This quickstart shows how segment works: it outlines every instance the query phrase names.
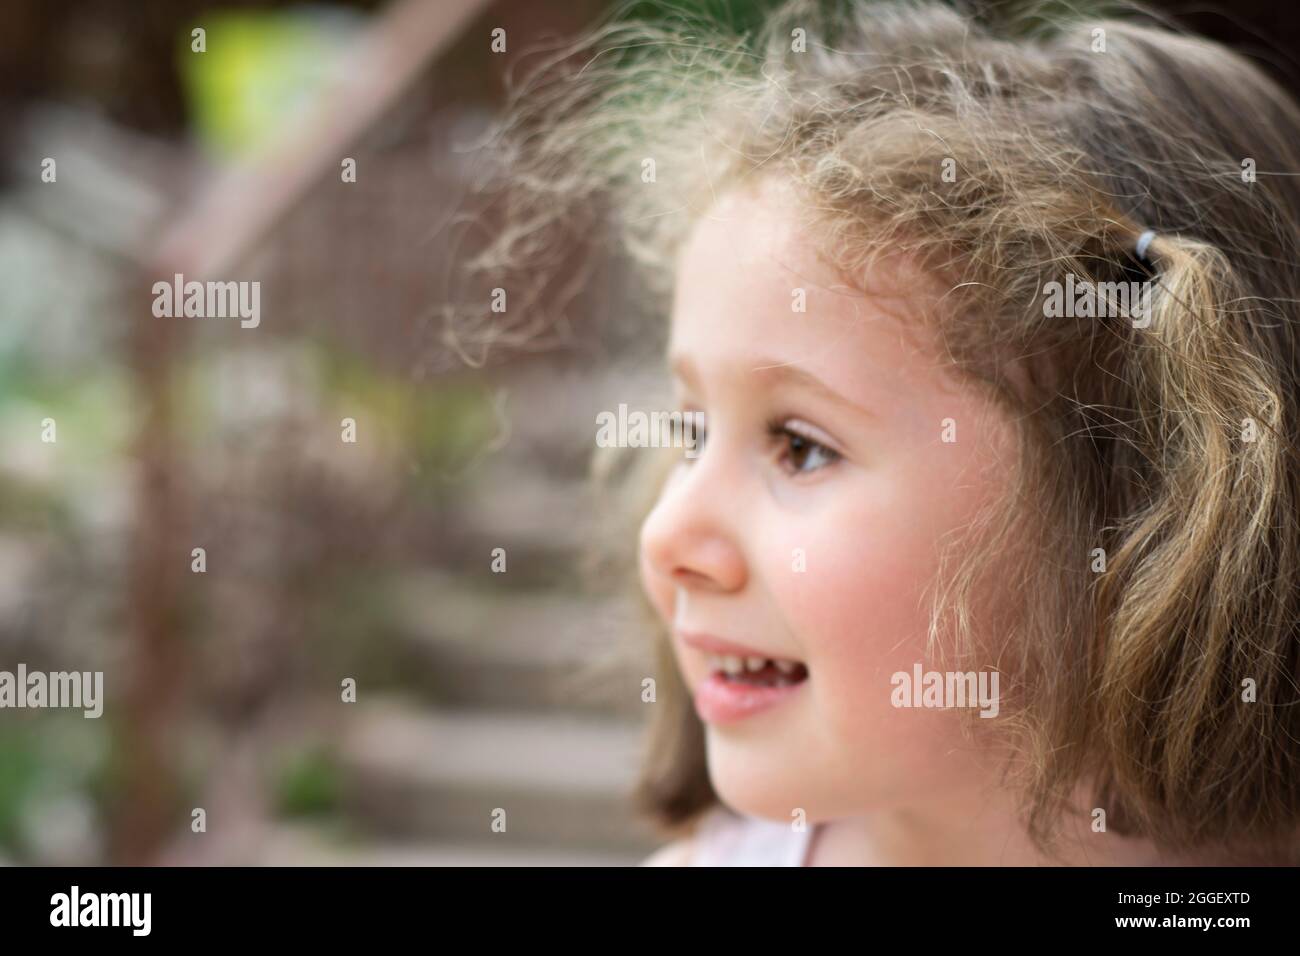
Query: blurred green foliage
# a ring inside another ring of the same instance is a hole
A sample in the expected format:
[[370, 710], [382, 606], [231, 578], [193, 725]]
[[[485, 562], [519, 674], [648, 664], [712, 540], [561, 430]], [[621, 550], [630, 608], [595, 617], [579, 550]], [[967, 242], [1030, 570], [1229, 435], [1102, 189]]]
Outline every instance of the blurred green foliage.
[[0, 847], [16, 854], [20, 849], [20, 816], [28, 796], [32, 793], [41, 774], [41, 768], [44, 761], [39, 752], [38, 742], [33, 736], [11, 732], [0, 734]]
[[491, 389], [485, 382], [470, 375], [450, 376], [425, 386], [413, 386], [408, 379], [390, 374], [359, 355], [334, 348], [321, 348], [320, 355], [324, 376], [323, 387], [339, 407], [361, 407], [373, 421], [383, 421], [421, 472], [431, 479], [426, 488], [436, 493], [441, 480], [454, 480], [475, 462], [498, 434], [499, 427]]
[[291, 755], [279, 769], [273, 785], [274, 807], [277, 815], [286, 818], [322, 815], [332, 813], [339, 808], [342, 787], [341, 772], [332, 753], [326, 747], [317, 747]]
[[192, 126], [202, 141], [226, 156], [254, 149], [324, 86], [361, 17], [344, 10], [315, 7], [301, 10], [231, 11], [209, 14], [195, 25], [206, 30], [205, 53], [195, 52], [189, 31], [179, 38], [178, 63], [192, 113]]

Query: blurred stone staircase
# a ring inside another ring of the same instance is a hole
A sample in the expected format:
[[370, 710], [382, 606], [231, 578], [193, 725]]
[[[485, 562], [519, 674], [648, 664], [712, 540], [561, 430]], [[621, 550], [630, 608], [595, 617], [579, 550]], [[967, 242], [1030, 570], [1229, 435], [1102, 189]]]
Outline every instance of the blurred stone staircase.
[[[653, 837], [635, 824], [627, 802], [627, 788], [636, 768], [639, 733], [636, 724], [519, 712], [421, 712], [410, 707], [387, 704], [372, 707], [356, 723], [344, 742], [345, 767], [358, 782], [350, 801], [353, 814], [368, 823], [381, 842], [408, 843], [413, 841], [475, 848], [500, 855], [598, 855], [635, 863], [654, 845]], [[505, 832], [493, 832], [493, 821], [504, 811]]]
[[[635, 635], [633, 611], [614, 601], [596, 599], [560, 585], [535, 583], [539, 566], [571, 571], [593, 522], [582, 497], [584, 474], [539, 469], [541, 456], [585, 464], [595, 429], [595, 411], [637, 398], [629, 395], [628, 376], [554, 381], [541, 374], [513, 384], [512, 437], [450, 516], [449, 538], [475, 557], [463, 570], [429, 569], [411, 571], [393, 584], [387, 598], [405, 668], [403, 695], [361, 702], [339, 745], [345, 778], [347, 816], [375, 840], [356, 863], [387, 862], [609, 865], [637, 863], [663, 841], [634, 817], [628, 795], [637, 771], [646, 715], [639, 693], [643, 667], [603, 667], [612, 649]], [[328, 848], [304, 846], [299, 836], [286, 835], [287, 844], [312, 858], [332, 859]], [[490, 573], [492, 547], [506, 548], [508, 573]], [[505, 810], [505, 832], [493, 832], [494, 812]]]

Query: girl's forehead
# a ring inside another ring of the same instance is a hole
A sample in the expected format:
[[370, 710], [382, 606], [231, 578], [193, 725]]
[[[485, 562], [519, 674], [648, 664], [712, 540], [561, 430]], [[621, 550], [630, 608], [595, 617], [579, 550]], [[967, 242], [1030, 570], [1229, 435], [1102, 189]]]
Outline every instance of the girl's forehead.
[[837, 238], [827, 220], [811, 214], [808, 203], [777, 175], [726, 189], [692, 223], [677, 256], [674, 305], [740, 300], [752, 306], [773, 306], [780, 315], [797, 316], [815, 314], [804, 300], [817, 296], [820, 315], [852, 315], [869, 302], [871, 312], [909, 325], [938, 308], [952, 287], [919, 265], [909, 254], [882, 244], [856, 265], [851, 275], [837, 262], [836, 249], [846, 246], [844, 238]]
[[793, 352], [816, 358], [846, 351], [860, 355], [864, 349], [894, 362], [916, 352], [931, 355], [922, 327], [939, 294], [936, 286], [899, 259], [885, 256], [864, 271], [860, 284], [852, 285], [825, 259], [816, 244], [819, 240], [770, 199], [744, 195], [719, 202], [720, 215], [700, 218], [680, 258], [670, 321], [669, 350], [733, 355], [757, 352]]

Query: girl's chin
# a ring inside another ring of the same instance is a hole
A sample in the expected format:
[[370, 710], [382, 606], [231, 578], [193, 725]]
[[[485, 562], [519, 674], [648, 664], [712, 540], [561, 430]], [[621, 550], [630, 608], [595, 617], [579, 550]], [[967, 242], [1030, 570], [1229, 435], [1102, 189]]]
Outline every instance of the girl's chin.
[[790, 762], [777, 752], [765, 754], [752, 742], [734, 744], [729, 741], [717, 741], [715, 733], [706, 730], [709, 775], [713, 790], [725, 805], [740, 814], [782, 822], [791, 821], [796, 810], [807, 816], [811, 795], [805, 782], [801, 784], [799, 775], [790, 773]]

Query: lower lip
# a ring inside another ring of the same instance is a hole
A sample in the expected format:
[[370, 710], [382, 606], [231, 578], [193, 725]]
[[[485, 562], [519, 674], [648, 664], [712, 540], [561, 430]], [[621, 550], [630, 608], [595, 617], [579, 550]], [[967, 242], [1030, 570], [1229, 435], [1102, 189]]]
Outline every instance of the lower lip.
[[694, 701], [697, 714], [705, 723], [728, 723], [737, 721], [774, 707], [787, 700], [801, 689], [807, 681], [806, 677], [800, 682], [783, 686], [755, 686], [726, 680], [720, 673], [714, 672], [700, 683], [695, 693]]

